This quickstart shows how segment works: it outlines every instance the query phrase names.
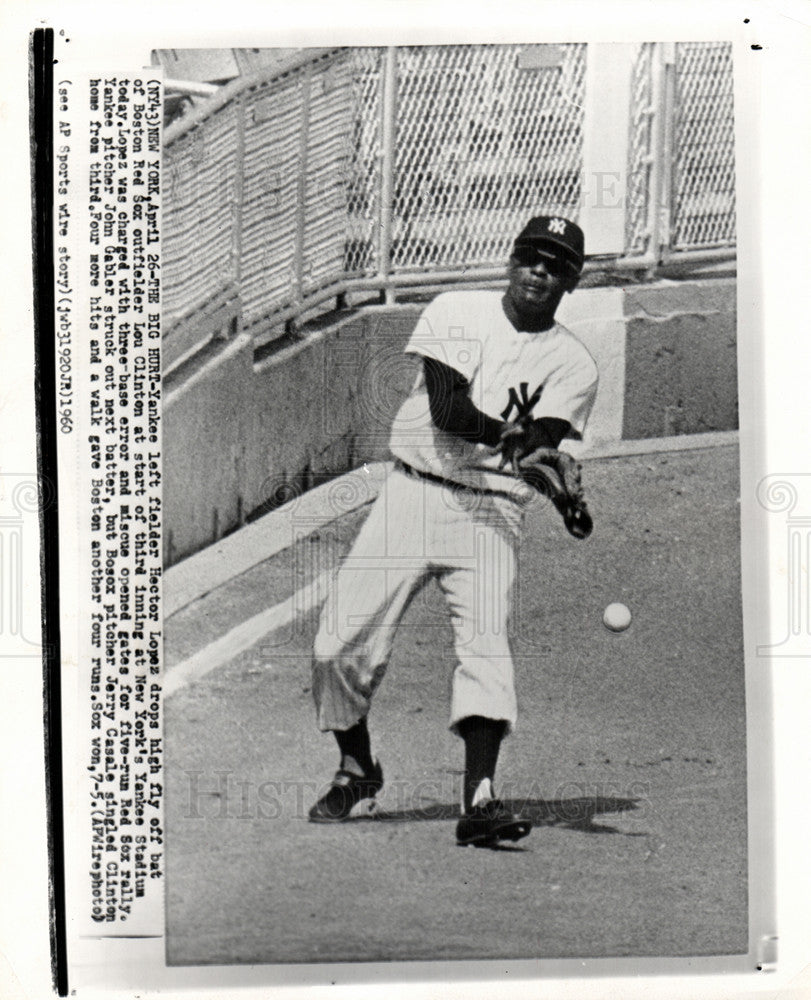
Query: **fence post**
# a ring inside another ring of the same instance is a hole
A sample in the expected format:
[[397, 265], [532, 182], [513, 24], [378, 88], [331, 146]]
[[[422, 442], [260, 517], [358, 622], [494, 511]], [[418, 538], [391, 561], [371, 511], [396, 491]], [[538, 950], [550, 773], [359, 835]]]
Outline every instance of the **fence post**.
[[652, 102], [654, 110], [652, 145], [651, 195], [649, 205], [650, 252], [656, 261], [661, 264], [669, 254], [671, 243], [671, 204], [673, 169], [673, 137], [675, 106], [675, 47], [673, 43], [656, 43], [653, 65], [653, 87]]
[[[293, 282], [294, 288], [293, 303], [300, 311], [303, 304], [304, 230], [306, 214], [308, 151], [311, 87], [313, 70], [312, 63], [308, 63], [304, 69], [301, 82], [300, 127], [299, 139], [298, 172], [296, 194], [294, 256], [293, 265]], [[294, 334], [301, 316], [287, 320], [286, 329], [287, 334]]]
[[245, 140], [246, 124], [246, 113], [244, 93], [240, 93], [237, 99], [237, 127], [234, 172], [234, 202], [232, 218], [233, 231], [232, 236], [232, 246], [235, 259], [233, 277], [238, 291], [241, 295], [242, 272], [244, 196], [244, 181], [246, 146]]
[[383, 300], [387, 305], [395, 301], [395, 292], [388, 282], [391, 266], [392, 232], [392, 218], [394, 191], [394, 176], [396, 145], [397, 50], [395, 46], [389, 46], [386, 50], [384, 61], [382, 116], [382, 136], [380, 190], [380, 217], [378, 251], [378, 272], [383, 284]]
[[588, 43], [586, 54], [586, 89], [583, 126], [583, 175], [579, 221], [586, 234], [586, 248], [589, 255], [622, 254], [625, 249], [626, 212], [628, 173], [631, 91], [631, 81], [635, 48], [632, 43], [597, 43]]

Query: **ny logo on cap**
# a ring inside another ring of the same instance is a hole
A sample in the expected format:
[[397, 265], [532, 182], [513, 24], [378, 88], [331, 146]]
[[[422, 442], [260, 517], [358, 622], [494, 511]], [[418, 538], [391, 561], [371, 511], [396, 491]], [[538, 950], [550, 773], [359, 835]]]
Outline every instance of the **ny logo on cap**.
[[548, 231], [554, 233], [561, 235], [565, 234], [566, 230], [566, 225], [565, 220], [558, 218], [553, 218], [549, 220]]

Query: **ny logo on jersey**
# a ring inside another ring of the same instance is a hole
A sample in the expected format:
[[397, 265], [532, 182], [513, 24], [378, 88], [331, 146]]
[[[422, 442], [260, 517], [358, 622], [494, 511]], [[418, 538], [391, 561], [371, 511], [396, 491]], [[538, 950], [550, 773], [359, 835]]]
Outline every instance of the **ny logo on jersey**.
[[508, 404], [501, 414], [502, 419], [506, 421], [510, 419], [510, 414], [515, 406], [516, 412], [515, 423], [530, 416], [534, 407], [542, 396], [543, 384], [538, 387], [531, 396], [528, 396], [528, 383], [522, 382], [520, 386], [520, 398], [514, 387], [510, 386]]
[[560, 218], [553, 218], [549, 220], [548, 231], [561, 235], [564, 235], [566, 231], [566, 221]]

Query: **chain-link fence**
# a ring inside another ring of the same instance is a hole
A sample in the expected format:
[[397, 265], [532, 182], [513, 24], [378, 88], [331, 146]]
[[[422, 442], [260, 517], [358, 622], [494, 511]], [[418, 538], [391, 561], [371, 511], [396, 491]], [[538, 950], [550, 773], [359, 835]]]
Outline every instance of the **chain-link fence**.
[[165, 326], [216, 299], [224, 285], [235, 284], [241, 298], [243, 322], [249, 328], [282, 309], [295, 309], [317, 290], [343, 273], [347, 225], [346, 148], [352, 121], [351, 61], [343, 50], [294, 57], [267, 79], [260, 75], [237, 80], [190, 119], [168, 128], [164, 148], [168, 195], [163, 227]]
[[731, 245], [735, 240], [735, 175], [732, 52], [729, 43], [679, 43], [676, 47], [675, 74], [675, 130], [673, 176], [673, 209], [670, 246], [672, 250]]
[[392, 270], [496, 266], [504, 262], [517, 229], [542, 205], [552, 214], [576, 215], [581, 193], [585, 67], [585, 45], [556, 46], [483, 46], [409, 47], [398, 51], [397, 101], [391, 263]]
[[659, 259], [675, 252], [708, 250], [735, 245], [735, 171], [732, 44], [724, 42], [693, 42], [674, 44], [645, 44], [638, 46], [633, 66], [626, 219], [626, 254], [633, 255], [649, 254]]
[[653, 177], [655, 124], [656, 110], [654, 103], [654, 56], [655, 46], [650, 42], [639, 46], [633, 64], [631, 83], [631, 119], [629, 129], [629, 162], [626, 189], [626, 230], [625, 235], [626, 253], [640, 257], [648, 248], [651, 232], [651, 189]]
[[[240, 79], [166, 131], [164, 156], [168, 195], [163, 230], [165, 328], [221, 299], [223, 288], [233, 286], [240, 296], [244, 327], [264, 339], [328, 299], [366, 288], [390, 295], [400, 286], [499, 277], [513, 236], [529, 215], [541, 210], [578, 219], [582, 211], [587, 94], [587, 48], [586, 44], [451, 46], [304, 50], [280, 65]], [[631, 99], [625, 203], [625, 243], [616, 256], [651, 263], [671, 252], [733, 246], [735, 240], [732, 57], [728, 43], [685, 43], [677, 45], [647, 44], [636, 48], [630, 70]]]

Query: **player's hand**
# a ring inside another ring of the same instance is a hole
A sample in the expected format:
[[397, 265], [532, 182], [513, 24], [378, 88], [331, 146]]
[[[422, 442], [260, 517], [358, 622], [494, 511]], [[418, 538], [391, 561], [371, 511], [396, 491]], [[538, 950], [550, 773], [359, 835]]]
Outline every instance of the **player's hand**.
[[520, 463], [521, 459], [532, 453], [538, 445], [533, 439], [531, 420], [517, 423], [508, 422], [500, 434], [500, 443], [496, 446], [496, 450], [501, 456], [499, 466], [499, 471], [509, 464], [513, 474], [520, 477]]

